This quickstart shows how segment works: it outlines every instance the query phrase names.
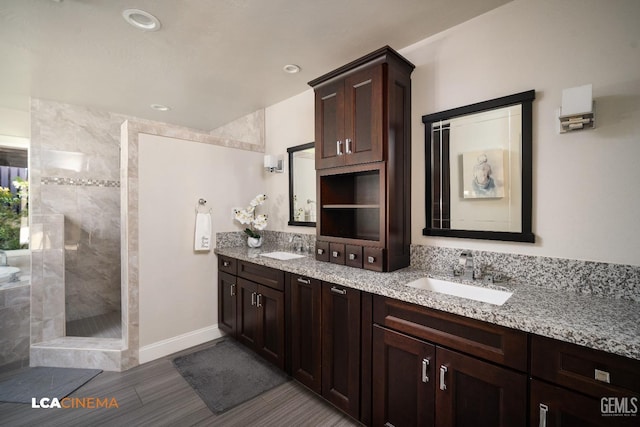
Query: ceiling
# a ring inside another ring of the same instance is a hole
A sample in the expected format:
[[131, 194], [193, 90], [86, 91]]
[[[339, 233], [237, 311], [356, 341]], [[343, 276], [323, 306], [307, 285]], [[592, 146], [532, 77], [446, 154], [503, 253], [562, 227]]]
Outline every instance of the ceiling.
[[[233, 120], [307, 90], [308, 81], [385, 45], [389, 45], [397, 50], [500, 6], [509, 0], [0, 0], [0, 107], [28, 111], [29, 97], [59, 101], [208, 131]], [[131, 8], [142, 9], [155, 15], [163, 23], [160, 31], [144, 32], [131, 26], [121, 17], [122, 10]], [[287, 74], [282, 69], [285, 64], [297, 64], [303, 69], [297, 74]], [[159, 112], [150, 108], [151, 103], [170, 106], [171, 111]]]

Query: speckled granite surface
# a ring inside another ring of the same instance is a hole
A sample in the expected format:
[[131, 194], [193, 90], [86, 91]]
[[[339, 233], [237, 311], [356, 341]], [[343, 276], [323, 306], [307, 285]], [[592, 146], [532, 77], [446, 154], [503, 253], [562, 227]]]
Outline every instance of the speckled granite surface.
[[260, 249], [249, 249], [243, 239], [238, 239], [245, 245], [235, 246], [219, 245], [215, 253], [346, 286], [416, 304], [492, 323], [605, 351], [640, 360], [640, 303], [629, 299], [604, 297], [590, 293], [583, 293], [570, 286], [565, 290], [528, 284], [512, 280], [497, 287], [513, 291], [513, 295], [504, 305], [499, 306], [408, 287], [408, 282], [427, 275], [449, 280], [455, 280], [415, 266], [389, 273], [379, 273], [316, 261], [312, 255], [299, 259], [282, 261], [260, 256], [260, 253], [284, 249], [275, 242], [266, 243]]

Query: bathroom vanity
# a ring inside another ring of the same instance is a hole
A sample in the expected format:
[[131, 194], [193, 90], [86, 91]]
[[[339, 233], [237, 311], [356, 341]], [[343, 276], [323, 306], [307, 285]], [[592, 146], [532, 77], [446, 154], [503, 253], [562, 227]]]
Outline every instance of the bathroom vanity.
[[[258, 251], [245, 248], [217, 248], [219, 271], [219, 323], [221, 328], [264, 355], [264, 345], [258, 346], [245, 340], [247, 308], [264, 309], [248, 296], [241, 297], [241, 284], [250, 281], [252, 292], [264, 295], [265, 286], [283, 298], [284, 305], [272, 304], [273, 312], [254, 322], [275, 321], [266, 338], [272, 348], [285, 348], [279, 357], [272, 357], [273, 349], [265, 357], [338, 408], [366, 425], [424, 425], [429, 426], [478, 425], [520, 426], [621, 425], [637, 425], [640, 405], [640, 338], [636, 332], [640, 320], [640, 304], [629, 301], [598, 298], [519, 284], [510, 288], [514, 295], [500, 306], [411, 287], [407, 284], [425, 275], [425, 271], [409, 268], [389, 273], [379, 273], [319, 262], [311, 257], [282, 261], [261, 257]], [[274, 277], [281, 277], [285, 286], [264, 284], [273, 283]]]

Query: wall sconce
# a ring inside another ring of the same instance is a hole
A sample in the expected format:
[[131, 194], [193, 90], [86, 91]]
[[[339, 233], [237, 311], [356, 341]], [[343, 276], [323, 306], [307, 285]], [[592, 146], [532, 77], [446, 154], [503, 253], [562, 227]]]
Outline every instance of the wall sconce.
[[592, 84], [589, 84], [572, 88], [563, 89], [562, 94], [562, 106], [558, 113], [559, 120], [560, 124], [559, 133], [565, 133], [567, 132], [595, 127], [594, 103], [592, 93]]
[[265, 171], [269, 172], [284, 173], [284, 155], [264, 155], [264, 167]]

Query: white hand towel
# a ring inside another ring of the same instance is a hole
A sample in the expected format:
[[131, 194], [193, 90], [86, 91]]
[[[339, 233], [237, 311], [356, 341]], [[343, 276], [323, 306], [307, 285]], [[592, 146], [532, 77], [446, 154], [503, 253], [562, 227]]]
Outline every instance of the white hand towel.
[[196, 219], [195, 230], [195, 235], [194, 244], [195, 251], [210, 251], [211, 247], [211, 230], [212, 232], [211, 213], [197, 213]]

